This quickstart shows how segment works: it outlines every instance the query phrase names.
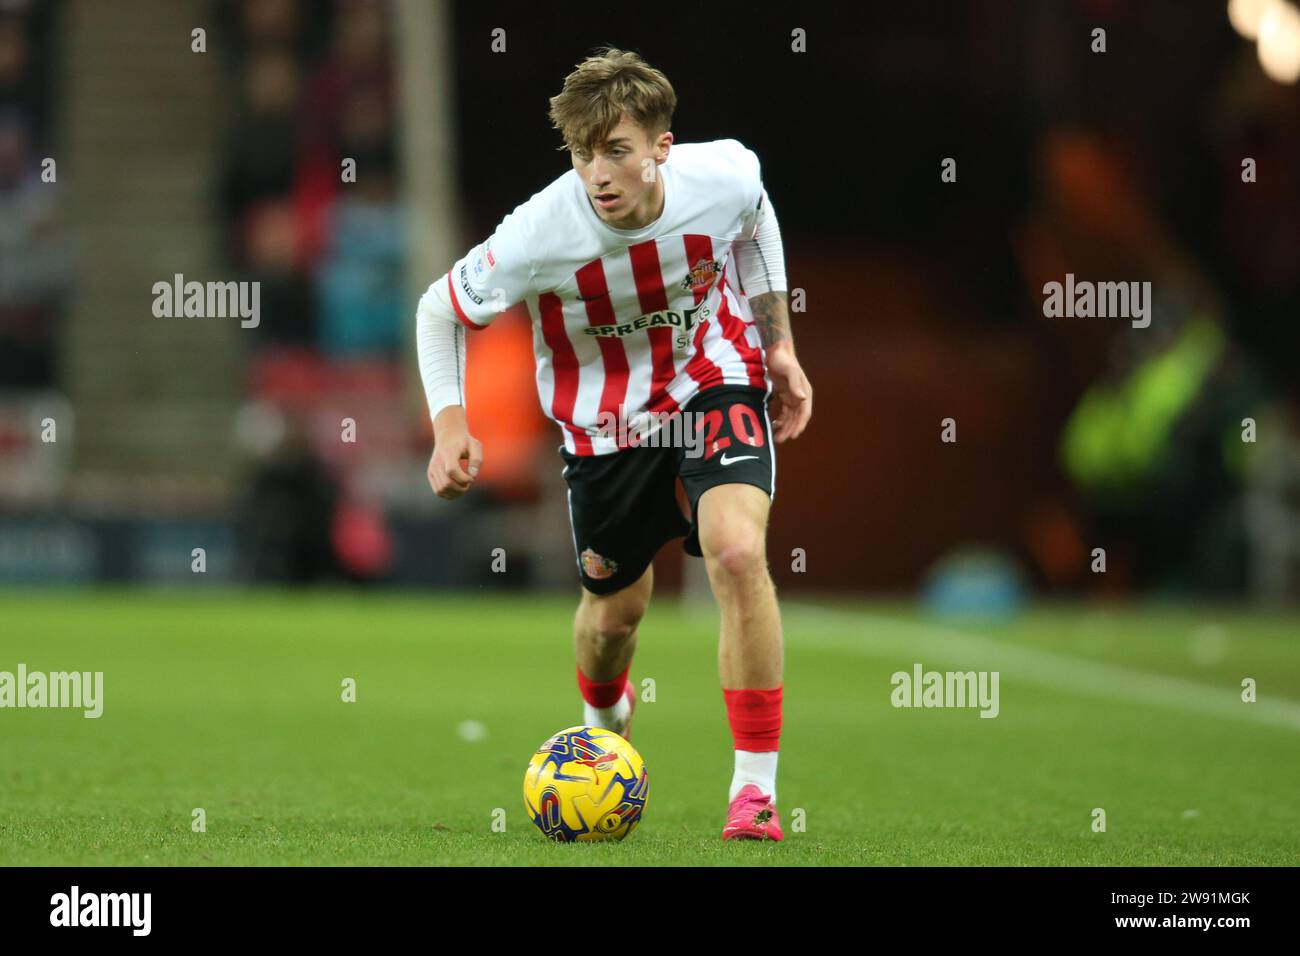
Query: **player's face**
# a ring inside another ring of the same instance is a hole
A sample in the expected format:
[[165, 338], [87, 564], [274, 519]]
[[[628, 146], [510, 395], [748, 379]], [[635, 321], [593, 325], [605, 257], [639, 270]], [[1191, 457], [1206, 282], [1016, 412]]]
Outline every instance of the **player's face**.
[[663, 191], [656, 168], [667, 159], [673, 135], [667, 131], [653, 137], [625, 116], [602, 144], [598, 144], [591, 153], [571, 151], [572, 164], [582, 180], [593, 208], [603, 221], [617, 228], [638, 228], [655, 220], [662, 213]]

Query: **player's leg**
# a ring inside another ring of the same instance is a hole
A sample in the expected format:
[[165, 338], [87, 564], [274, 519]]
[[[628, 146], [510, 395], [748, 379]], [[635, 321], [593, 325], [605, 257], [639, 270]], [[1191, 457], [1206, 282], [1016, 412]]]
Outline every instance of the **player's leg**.
[[699, 415], [706, 442], [697, 457], [683, 455], [680, 472], [692, 503], [693, 526], [685, 545], [687, 552], [705, 557], [709, 580], [721, 612], [719, 667], [724, 699], [735, 746], [735, 758], [725, 838], [783, 838], [775, 811], [777, 755], [781, 725], [783, 648], [780, 615], [766, 557], [767, 521], [775, 485], [775, 458], [763, 389], [727, 386], [701, 393], [688, 407]]
[[719, 670], [724, 688], [774, 687], [782, 683], [783, 652], [779, 609], [766, 558], [766, 534], [770, 502], [767, 494], [751, 484], [723, 484], [703, 493], [699, 503], [699, 535], [710, 583], [721, 612], [721, 628], [719, 648]]
[[749, 484], [724, 484], [705, 491], [698, 504], [699, 538], [711, 585], [720, 609], [719, 670], [735, 747], [735, 766], [728, 799], [734, 801], [746, 786], [755, 786], [775, 804], [783, 680], [783, 643], [779, 609], [766, 558], [766, 530], [770, 503], [767, 493]]
[[575, 618], [574, 629], [579, 685], [584, 701], [584, 724], [609, 729], [627, 737], [635, 698], [628, 676], [636, 645], [637, 627], [647, 608], [653, 587], [653, 568], [648, 566], [643, 575], [632, 585], [610, 594], [598, 595], [584, 589]]
[[638, 447], [603, 456], [580, 457], [565, 453], [564, 458], [575, 556], [583, 594], [574, 625], [578, 685], [584, 702], [584, 725], [605, 727], [627, 737], [636, 696], [628, 673], [636, 642], [637, 626], [647, 607], [653, 583], [651, 566], [655, 553], [669, 538], [685, 534], [690, 528], [677, 505], [674, 491], [678, 473], [674, 454], [669, 448]]

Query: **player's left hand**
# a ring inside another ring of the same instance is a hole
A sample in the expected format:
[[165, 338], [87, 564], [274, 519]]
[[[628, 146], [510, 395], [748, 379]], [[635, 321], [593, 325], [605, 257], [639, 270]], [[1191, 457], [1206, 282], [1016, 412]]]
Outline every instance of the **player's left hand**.
[[794, 353], [793, 346], [788, 343], [781, 343], [767, 350], [767, 369], [773, 384], [773, 393], [770, 403], [775, 442], [780, 443], [800, 436], [809, 422], [812, 412], [812, 387]]

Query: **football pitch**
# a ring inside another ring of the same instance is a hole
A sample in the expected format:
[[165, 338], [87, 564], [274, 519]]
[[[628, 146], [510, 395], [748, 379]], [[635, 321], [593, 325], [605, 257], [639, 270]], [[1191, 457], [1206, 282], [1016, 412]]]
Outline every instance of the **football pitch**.
[[[720, 841], [733, 756], [716, 668], [716, 611], [659, 598], [642, 624], [632, 676], [655, 699], [639, 702], [632, 737], [649, 770], [651, 789], [644, 820], [624, 843], [560, 845], [546, 841], [524, 814], [521, 789], [528, 758], [550, 733], [581, 722], [570, 630], [575, 598], [481, 594], [447, 597], [367, 592], [49, 592], [0, 596], [0, 671], [103, 671], [103, 715], [96, 720], [70, 709], [0, 709], [0, 865], [1291, 865], [1300, 857], [1300, 615], [1218, 608], [1040, 606], [1006, 622], [937, 621], [902, 603], [786, 600], [786, 685], [778, 802], [787, 835], [783, 844]], [[894, 707], [891, 674], [926, 670], [999, 672], [997, 716], [984, 719], [978, 707]], [[1242, 701], [1244, 678], [1256, 681], [1258, 700]], [[355, 681], [355, 703], [342, 700], [348, 678]]]

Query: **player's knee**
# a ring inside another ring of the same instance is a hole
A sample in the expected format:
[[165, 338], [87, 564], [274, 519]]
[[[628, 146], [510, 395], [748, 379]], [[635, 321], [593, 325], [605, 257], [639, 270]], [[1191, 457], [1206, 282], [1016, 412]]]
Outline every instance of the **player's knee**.
[[645, 603], [622, 594], [599, 597], [588, 593], [583, 596], [588, 627], [593, 636], [603, 644], [616, 645], [625, 641], [634, 633], [646, 610]]
[[616, 645], [620, 644], [630, 638], [640, 621], [640, 616], [627, 613], [614, 614], [610, 613], [601, 616], [598, 621], [597, 634], [604, 643]]
[[701, 536], [701, 546], [713, 577], [731, 583], [744, 583], [766, 575], [766, 557], [763, 536], [752, 529], [736, 527], [723, 532]]

